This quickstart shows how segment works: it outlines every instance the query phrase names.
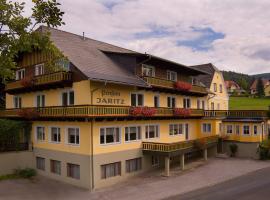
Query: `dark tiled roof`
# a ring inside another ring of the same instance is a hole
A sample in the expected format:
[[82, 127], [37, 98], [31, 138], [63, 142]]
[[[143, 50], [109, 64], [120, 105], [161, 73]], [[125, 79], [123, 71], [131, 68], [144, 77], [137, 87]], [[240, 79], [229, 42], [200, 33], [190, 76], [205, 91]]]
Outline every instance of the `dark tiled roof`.
[[200, 82], [201, 82], [208, 88], [210, 88], [212, 81], [215, 71], [220, 71], [211, 63], [207, 63], [209, 64], [204, 64], [200, 65], [190, 66], [194, 68], [205, 72], [209, 74], [204, 75], [200, 75], [195, 78]]

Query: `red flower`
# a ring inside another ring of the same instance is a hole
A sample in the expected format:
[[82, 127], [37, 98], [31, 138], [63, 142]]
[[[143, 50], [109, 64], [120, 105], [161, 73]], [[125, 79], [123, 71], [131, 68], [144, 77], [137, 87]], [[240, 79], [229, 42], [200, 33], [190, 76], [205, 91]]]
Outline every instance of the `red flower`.
[[24, 108], [26, 109], [21, 109], [18, 111], [18, 115], [21, 117], [31, 120], [32, 119], [39, 117], [39, 113], [36, 109], [32, 108]]
[[191, 114], [191, 110], [190, 109], [182, 108], [175, 108], [174, 111], [174, 115], [181, 116], [190, 116]]
[[32, 77], [27, 77], [25, 78], [24, 78], [20, 81], [22, 86], [25, 87], [32, 87], [34, 85], [34, 81]]
[[147, 117], [155, 115], [157, 111], [155, 108], [143, 107], [131, 107], [130, 110], [130, 114], [134, 116], [142, 115], [143, 116], [149, 116]]
[[142, 107], [131, 107], [130, 110], [130, 114], [136, 116], [142, 114]]
[[185, 82], [181, 81], [177, 81], [175, 84], [175, 88], [179, 90], [186, 91], [187, 91], [191, 90], [192, 86], [192, 84]]

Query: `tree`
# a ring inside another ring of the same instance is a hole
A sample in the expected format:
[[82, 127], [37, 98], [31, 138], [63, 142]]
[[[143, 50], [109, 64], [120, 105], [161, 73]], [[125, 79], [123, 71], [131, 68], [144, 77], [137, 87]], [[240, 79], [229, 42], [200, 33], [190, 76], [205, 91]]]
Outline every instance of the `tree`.
[[62, 21], [63, 13], [59, 8], [60, 4], [55, 0], [31, 0], [34, 4], [32, 9], [32, 13], [30, 17], [23, 16], [24, 9], [25, 3], [20, 3], [12, 1], [6, 0], [0, 0], [0, 80], [3, 82], [12, 78], [13, 76], [14, 70], [17, 66], [16, 65], [16, 60], [21, 53], [30, 53], [37, 50], [50, 52], [54, 57], [58, 57], [62, 56], [61, 54], [52, 43], [49, 38], [49, 33], [41, 33], [34, 30], [36, 26], [44, 24], [49, 27], [56, 27], [60, 26], [65, 23]]
[[264, 87], [262, 79], [261, 78], [257, 80], [257, 94], [260, 98], [261, 97], [265, 96], [264, 89]]

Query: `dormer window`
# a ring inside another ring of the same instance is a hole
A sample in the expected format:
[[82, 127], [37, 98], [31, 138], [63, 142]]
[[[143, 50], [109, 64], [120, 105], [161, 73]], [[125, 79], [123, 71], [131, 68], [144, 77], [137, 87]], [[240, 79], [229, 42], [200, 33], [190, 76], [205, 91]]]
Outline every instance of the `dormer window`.
[[38, 64], [36, 65], [35, 66], [35, 76], [43, 75], [45, 70], [44, 69], [44, 64]]
[[167, 71], [167, 80], [175, 81], [176, 83], [177, 79], [177, 72], [172, 71], [168, 70]]
[[151, 77], [155, 77], [155, 67], [147, 65], [142, 65], [142, 75], [145, 76]]
[[25, 69], [19, 69], [21, 70], [17, 70], [16, 73], [16, 80], [20, 80], [24, 78], [25, 76]]

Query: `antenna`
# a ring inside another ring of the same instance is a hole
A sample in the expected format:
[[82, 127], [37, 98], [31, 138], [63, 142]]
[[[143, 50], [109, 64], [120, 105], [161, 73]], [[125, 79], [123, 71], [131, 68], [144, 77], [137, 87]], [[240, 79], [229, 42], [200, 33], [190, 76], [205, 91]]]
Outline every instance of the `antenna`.
[[85, 32], [83, 32], [83, 40], [85, 40]]

